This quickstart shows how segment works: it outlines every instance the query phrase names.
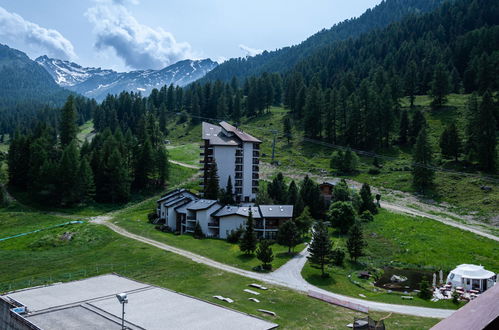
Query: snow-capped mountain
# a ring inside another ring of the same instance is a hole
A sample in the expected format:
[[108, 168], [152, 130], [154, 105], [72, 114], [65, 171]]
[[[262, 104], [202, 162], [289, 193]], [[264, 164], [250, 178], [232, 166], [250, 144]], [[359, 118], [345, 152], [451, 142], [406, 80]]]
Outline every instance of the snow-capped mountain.
[[93, 98], [100, 101], [105, 98], [107, 94], [118, 94], [123, 91], [129, 91], [140, 92], [145, 96], [149, 94], [153, 88], [160, 88], [164, 85], [174, 84], [175, 85], [184, 86], [201, 78], [208, 72], [215, 68], [218, 64], [210, 59], [198, 60], [186, 60], [180, 61], [161, 70], [139, 70], [127, 72], [115, 72], [117, 71], [98, 68], [86, 68], [72, 62], [42, 56], [34, 60], [43, 67], [44, 67], [59, 85], [88, 97]]

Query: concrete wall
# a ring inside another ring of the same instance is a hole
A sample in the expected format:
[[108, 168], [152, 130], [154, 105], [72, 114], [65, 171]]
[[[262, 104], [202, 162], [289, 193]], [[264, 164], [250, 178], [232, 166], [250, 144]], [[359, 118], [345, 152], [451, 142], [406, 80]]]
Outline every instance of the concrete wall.
[[196, 218], [200, 225], [204, 234], [208, 234], [208, 223], [213, 221], [211, 214], [218, 210], [221, 206], [220, 204], [216, 203], [215, 204], [208, 208], [209, 209], [201, 210], [196, 212]]
[[10, 309], [16, 307], [0, 297], [0, 330], [42, 330], [21, 316], [10, 311]]
[[213, 156], [217, 164], [218, 173], [219, 179], [219, 187], [224, 190], [227, 185], [228, 177], [231, 176], [233, 188], [235, 183], [235, 160], [236, 146], [213, 146]]
[[228, 216], [220, 218], [220, 232], [219, 237], [223, 239], [226, 239], [231, 230], [235, 230], [236, 229], [241, 225], [244, 227], [246, 223], [247, 218], [239, 215], [230, 215], [232, 216]]

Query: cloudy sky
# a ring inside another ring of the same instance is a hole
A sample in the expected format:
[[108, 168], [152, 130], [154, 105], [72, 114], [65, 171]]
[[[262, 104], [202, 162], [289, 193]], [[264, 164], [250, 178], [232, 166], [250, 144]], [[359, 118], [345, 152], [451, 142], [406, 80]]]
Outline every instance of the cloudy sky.
[[357, 16], [381, 2], [381, 0], [250, 0], [80, 0], [76, 1], [60, 0], [0, 0], [0, 42], [24, 51], [32, 58], [46, 54], [52, 57], [71, 60], [85, 66], [98, 66], [121, 71], [135, 69], [158, 69], [187, 58], [210, 58], [218, 61], [229, 58], [256, 54], [263, 50], [270, 50], [298, 43], [314, 33], [345, 19]]

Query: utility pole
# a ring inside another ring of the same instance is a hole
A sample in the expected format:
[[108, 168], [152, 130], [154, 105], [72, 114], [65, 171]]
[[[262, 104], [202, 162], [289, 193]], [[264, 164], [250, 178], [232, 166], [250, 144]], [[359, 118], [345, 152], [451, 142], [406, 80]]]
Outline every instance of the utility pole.
[[272, 130], [273, 137], [272, 152], [272, 157], [271, 164], [274, 164], [275, 154], [275, 150], [276, 138], [278, 131], [276, 130]]

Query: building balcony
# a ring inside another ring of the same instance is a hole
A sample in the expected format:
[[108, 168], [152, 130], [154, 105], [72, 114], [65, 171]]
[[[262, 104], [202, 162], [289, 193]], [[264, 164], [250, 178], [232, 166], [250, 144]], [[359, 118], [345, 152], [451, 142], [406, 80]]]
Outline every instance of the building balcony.
[[257, 173], [253, 173], [252, 175], [252, 179], [257, 180], [259, 179], [259, 174]]
[[253, 164], [259, 164], [259, 159], [257, 158], [253, 158]]
[[242, 150], [236, 150], [236, 152], [235, 156], [238, 157], [242, 157], [243, 155], [243, 154]]
[[210, 222], [209, 224], [208, 222], [208, 227], [211, 228], [219, 228], [219, 223], [217, 222]]
[[253, 157], [259, 157], [260, 155], [259, 151], [253, 151]]
[[187, 217], [187, 219], [185, 219], [189, 222], [197, 222], [197, 219], [193, 217]]
[[259, 185], [259, 181], [257, 180], [253, 180], [252, 183], [252, 187], [258, 187]]
[[253, 165], [252, 170], [253, 168], [253, 172], [259, 172], [259, 166]]

